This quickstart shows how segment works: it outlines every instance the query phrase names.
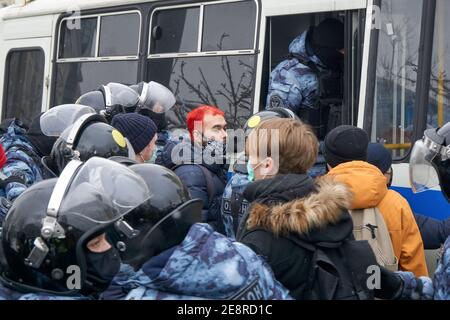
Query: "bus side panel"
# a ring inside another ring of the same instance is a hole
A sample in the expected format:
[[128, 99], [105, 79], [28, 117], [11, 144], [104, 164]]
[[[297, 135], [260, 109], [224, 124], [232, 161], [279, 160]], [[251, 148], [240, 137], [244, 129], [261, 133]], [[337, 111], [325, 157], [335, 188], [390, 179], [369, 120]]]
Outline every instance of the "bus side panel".
[[442, 220], [450, 217], [450, 205], [445, 198], [439, 189], [426, 191], [421, 193], [413, 194], [409, 180], [409, 163], [393, 164], [393, 180], [392, 189], [400, 193], [409, 203], [414, 213], [420, 214]]

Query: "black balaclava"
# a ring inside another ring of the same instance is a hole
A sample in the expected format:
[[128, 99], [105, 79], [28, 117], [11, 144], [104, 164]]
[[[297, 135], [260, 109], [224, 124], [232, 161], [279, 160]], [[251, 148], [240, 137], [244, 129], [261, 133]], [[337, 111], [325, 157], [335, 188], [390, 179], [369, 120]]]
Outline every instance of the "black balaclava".
[[328, 18], [324, 20], [317, 26], [309, 30], [307, 40], [308, 44], [314, 53], [327, 68], [334, 70], [343, 70], [344, 55], [338, 51], [344, 49], [344, 25], [340, 20], [332, 18]]
[[106, 290], [115, 276], [119, 271], [121, 262], [119, 253], [113, 246], [110, 249], [104, 252], [99, 253], [93, 252], [87, 249], [85, 254], [87, 267], [87, 279], [92, 282], [93, 288], [98, 294]]
[[158, 132], [163, 132], [161, 131], [167, 130], [167, 124], [166, 117], [165, 113], [158, 113], [146, 108], [139, 110], [139, 113], [143, 115], [148, 117], [156, 124]]

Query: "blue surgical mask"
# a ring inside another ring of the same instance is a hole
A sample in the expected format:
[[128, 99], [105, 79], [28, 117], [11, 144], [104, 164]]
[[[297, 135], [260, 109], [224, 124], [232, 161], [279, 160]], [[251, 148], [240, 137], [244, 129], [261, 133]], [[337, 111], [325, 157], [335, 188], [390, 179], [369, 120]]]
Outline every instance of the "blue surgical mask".
[[262, 164], [262, 162], [258, 163], [254, 168], [251, 166], [250, 162], [251, 161], [247, 162], [247, 167], [248, 181], [253, 182], [255, 178], [255, 174], [254, 170]]
[[253, 182], [255, 177], [254, 176], [254, 170], [252, 166], [251, 167], [250, 162], [247, 162], [247, 169], [248, 181]]

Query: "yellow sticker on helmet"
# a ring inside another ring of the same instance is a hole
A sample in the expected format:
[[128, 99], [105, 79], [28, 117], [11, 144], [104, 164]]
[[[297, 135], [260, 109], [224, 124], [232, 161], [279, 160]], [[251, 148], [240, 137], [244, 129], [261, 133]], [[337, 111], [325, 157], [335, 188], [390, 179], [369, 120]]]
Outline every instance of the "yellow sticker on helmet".
[[253, 128], [257, 126], [261, 121], [261, 120], [260, 116], [254, 115], [256, 116], [251, 117], [248, 121], [248, 126], [249, 128]]
[[119, 146], [123, 148], [126, 147], [126, 141], [122, 134], [117, 130], [115, 128], [112, 132], [112, 135], [114, 140]]

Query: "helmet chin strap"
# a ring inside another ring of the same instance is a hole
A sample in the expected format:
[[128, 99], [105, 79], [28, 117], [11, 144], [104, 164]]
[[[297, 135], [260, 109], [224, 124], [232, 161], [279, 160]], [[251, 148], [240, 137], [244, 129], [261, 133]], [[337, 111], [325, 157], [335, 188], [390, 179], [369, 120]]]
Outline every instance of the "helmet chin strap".
[[43, 219], [41, 231], [41, 237], [37, 237], [34, 241], [34, 246], [29, 255], [24, 262], [29, 266], [36, 269], [40, 267], [49, 251], [49, 249], [44, 240], [47, 240], [53, 238], [61, 239], [65, 238], [65, 234], [64, 230], [58, 222], [57, 220], [60, 207], [63, 199], [75, 173], [82, 164], [82, 162], [77, 160], [71, 160], [63, 171], [54, 188], [47, 207], [46, 217]]
[[105, 94], [105, 104], [107, 107], [111, 107], [112, 105], [112, 96], [110, 88], [107, 86], [103, 86], [103, 87]]

